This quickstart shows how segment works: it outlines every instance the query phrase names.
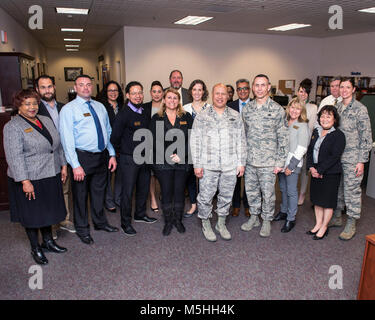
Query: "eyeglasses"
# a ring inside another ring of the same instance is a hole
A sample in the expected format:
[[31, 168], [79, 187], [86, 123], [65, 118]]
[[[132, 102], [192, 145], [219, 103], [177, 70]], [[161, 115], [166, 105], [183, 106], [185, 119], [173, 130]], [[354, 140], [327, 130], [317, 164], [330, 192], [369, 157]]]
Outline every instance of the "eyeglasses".
[[143, 91], [139, 91], [141, 92], [132, 92], [128, 93], [132, 96], [141, 95], [143, 95]]
[[247, 91], [251, 88], [247, 87], [240, 87], [242, 88], [237, 88], [237, 91], [241, 91], [239, 92], [243, 91]]
[[107, 92], [112, 92], [110, 93], [118, 92], [118, 90], [114, 89], [116, 90], [107, 90]]

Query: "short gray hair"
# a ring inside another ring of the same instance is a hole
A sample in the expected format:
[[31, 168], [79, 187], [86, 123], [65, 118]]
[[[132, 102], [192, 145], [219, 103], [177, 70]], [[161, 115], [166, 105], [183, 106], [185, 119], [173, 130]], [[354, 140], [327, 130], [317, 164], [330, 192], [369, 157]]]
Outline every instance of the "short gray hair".
[[250, 83], [248, 79], [240, 79], [236, 81], [236, 87], [238, 87], [239, 83], [243, 83], [244, 82], [248, 84], [250, 87]]

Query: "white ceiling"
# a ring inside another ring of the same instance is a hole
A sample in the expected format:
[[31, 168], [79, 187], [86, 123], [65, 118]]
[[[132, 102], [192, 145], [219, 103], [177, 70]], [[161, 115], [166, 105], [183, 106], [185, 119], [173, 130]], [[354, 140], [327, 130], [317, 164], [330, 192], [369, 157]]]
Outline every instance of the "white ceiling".
[[[275, 34], [314, 37], [326, 37], [375, 31], [375, 14], [361, 13], [356, 10], [375, 6], [375, 1], [357, 0], [332, 1], [312, 0], [181, 0], [61, 0], [0, 0], [0, 7], [27, 29], [29, 17], [28, 10], [30, 6], [37, 4], [43, 8], [43, 30], [30, 30], [30, 32], [48, 48], [64, 48], [63, 38], [81, 36], [83, 40], [80, 45], [80, 49], [96, 49], [104, 43], [118, 30], [123, 26], [136, 26], [233, 32]], [[328, 13], [328, 8], [332, 5], [340, 5], [343, 10], [343, 30], [330, 30], [328, 24], [329, 18], [333, 15]], [[184, 26], [172, 24], [187, 15], [207, 15], [215, 18], [196, 26]], [[91, 10], [88, 16], [74, 15], [70, 18], [62, 14], [58, 14], [54, 11], [56, 6], [63, 7], [86, 8]], [[265, 29], [289, 23], [310, 23], [313, 27], [279, 33]], [[60, 31], [60, 27], [80, 27], [85, 29], [83, 33], [70, 33]]]

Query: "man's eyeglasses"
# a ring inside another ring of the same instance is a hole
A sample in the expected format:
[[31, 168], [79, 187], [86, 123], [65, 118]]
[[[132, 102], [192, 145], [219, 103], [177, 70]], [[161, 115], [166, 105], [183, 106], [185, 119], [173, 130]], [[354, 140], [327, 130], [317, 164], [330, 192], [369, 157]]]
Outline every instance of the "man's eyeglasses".
[[242, 88], [237, 88], [237, 91], [247, 91], [251, 88], [247, 87], [240, 87]]

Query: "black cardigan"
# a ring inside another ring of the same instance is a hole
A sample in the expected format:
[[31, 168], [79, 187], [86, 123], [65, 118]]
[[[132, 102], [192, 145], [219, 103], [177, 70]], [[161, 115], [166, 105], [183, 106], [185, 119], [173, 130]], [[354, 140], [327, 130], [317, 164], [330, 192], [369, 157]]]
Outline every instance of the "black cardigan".
[[313, 157], [313, 153], [314, 147], [316, 142], [319, 137], [318, 130], [316, 129], [313, 131], [310, 143], [308, 149], [307, 154], [306, 165], [308, 170], [312, 167], [316, 168], [319, 174], [323, 175], [332, 174], [338, 174], [342, 173], [341, 156], [345, 148], [346, 141], [344, 133], [340, 130], [336, 128], [336, 130], [326, 135], [320, 147], [318, 159], [318, 163], [314, 165]]
[[[174, 126], [169, 122], [168, 117], [164, 114], [163, 118], [158, 115], [160, 114], [154, 114], [151, 120], [150, 126], [150, 130], [153, 136], [153, 169], [158, 170], [179, 169], [189, 171], [191, 166], [189, 163], [189, 131], [192, 127], [193, 120], [191, 114], [187, 112], [180, 117], [176, 117]], [[164, 138], [170, 129], [179, 129], [183, 133], [185, 141], [185, 156], [182, 160], [182, 155], [178, 154], [177, 150], [169, 150], [166, 152], [168, 147], [177, 140], [176, 136], [173, 137], [173, 141], [168, 141]], [[169, 164], [166, 162], [166, 158], [170, 159], [170, 154], [177, 153], [183, 163], [175, 164]], [[161, 124], [164, 131], [158, 136], [156, 131], [156, 127], [157, 123]], [[163, 159], [163, 163], [157, 163], [158, 158], [159, 160]], [[164, 148], [160, 147], [160, 144], [163, 144]]]

